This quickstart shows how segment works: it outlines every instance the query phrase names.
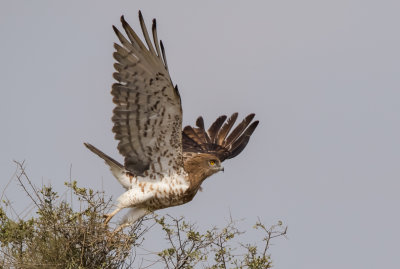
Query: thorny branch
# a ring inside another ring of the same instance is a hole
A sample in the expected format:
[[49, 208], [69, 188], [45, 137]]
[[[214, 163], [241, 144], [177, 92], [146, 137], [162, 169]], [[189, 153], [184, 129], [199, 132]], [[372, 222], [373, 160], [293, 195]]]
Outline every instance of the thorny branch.
[[[33, 185], [31, 181], [25, 171], [24, 166], [23, 168], [24, 162], [20, 163], [20, 162], [14, 160], [14, 164], [15, 162], [17, 166], [17, 170], [18, 168], [20, 172], [16, 174], [16, 176], [20, 184], [20, 185], [24, 190], [27, 195], [28, 195], [38, 208], [40, 203], [44, 203], [43, 202], [38, 194], [39, 193], [38, 191]], [[29, 185], [32, 189], [32, 193], [39, 199], [39, 204], [38, 203], [37, 202], [32, 196], [30, 191], [28, 191], [24, 183], [23, 184], [23, 179], [25, 179], [28, 183]]]

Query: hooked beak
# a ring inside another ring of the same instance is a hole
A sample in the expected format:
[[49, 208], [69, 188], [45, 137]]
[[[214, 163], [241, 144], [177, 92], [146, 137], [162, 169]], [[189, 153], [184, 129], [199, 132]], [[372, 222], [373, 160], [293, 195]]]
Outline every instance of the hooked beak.
[[224, 172], [224, 167], [222, 165], [219, 170], [223, 172]]

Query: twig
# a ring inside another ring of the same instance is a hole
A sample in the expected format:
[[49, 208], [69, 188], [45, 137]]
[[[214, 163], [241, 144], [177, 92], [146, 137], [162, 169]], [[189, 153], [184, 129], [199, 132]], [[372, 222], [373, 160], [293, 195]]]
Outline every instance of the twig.
[[24, 171], [23, 165], [24, 163], [23, 161], [22, 164], [16, 161], [14, 161], [17, 165], [21, 172], [16, 176], [22, 188], [23, 188], [27, 195], [28, 195], [38, 208], [40, 208], [39, 204], [36, 201], [31, 195], [29, 191], [26, 189], [25, 185], [22, 181], [22, 176], [24, 176], [28, 181], [28, 182], [33, 189], [35, 194], [39, 198], [40, 202], [42, 202], [39, 196], [38, 195], [36, 190], [31, 183], [29, 179]]

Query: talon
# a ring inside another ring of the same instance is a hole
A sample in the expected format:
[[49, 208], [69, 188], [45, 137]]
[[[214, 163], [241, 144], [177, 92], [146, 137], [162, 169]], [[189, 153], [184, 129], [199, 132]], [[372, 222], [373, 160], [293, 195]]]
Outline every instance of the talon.
[[110, 221], [112, 217], [111, 214], [104, 214], [103, 217], [104, 219], [105, 217], [104, 224], [106, 227], [109, 221]]
[[104, 223], [106, 226], [111, 219], [113, 217], [111, 215], [107, 215], [106, 220], [105, 219]]
[[109, 224], [108, 223], [114, 215], [118, 213], [122, 208], [119, 208], [115, 209], [111, 214], [107, 214], [103, 215], [107, 218], [106, 219], [104, 222], [105, 225]]

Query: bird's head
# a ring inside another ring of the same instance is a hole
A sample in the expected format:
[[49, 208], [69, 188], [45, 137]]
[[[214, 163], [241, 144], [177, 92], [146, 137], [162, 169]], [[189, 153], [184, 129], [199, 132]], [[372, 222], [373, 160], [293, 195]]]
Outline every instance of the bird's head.
[[221, 165], [221, 161], [217, 158], [214, 156], [210, 156], [210, 158], [206, 158], [206, 162], [208, 166], [208, 168], [212, 174], [213, 174], [220, 171], [224, 171], [224, 167]]
[[225, 171], [220, 161], [215, 155], [203, 153], [200, 153], [186, 159], [184, 165], [185, 170], [189, 175], [191, 177], [197, 180], [202, 181], [208, 177], [220, 171]]

